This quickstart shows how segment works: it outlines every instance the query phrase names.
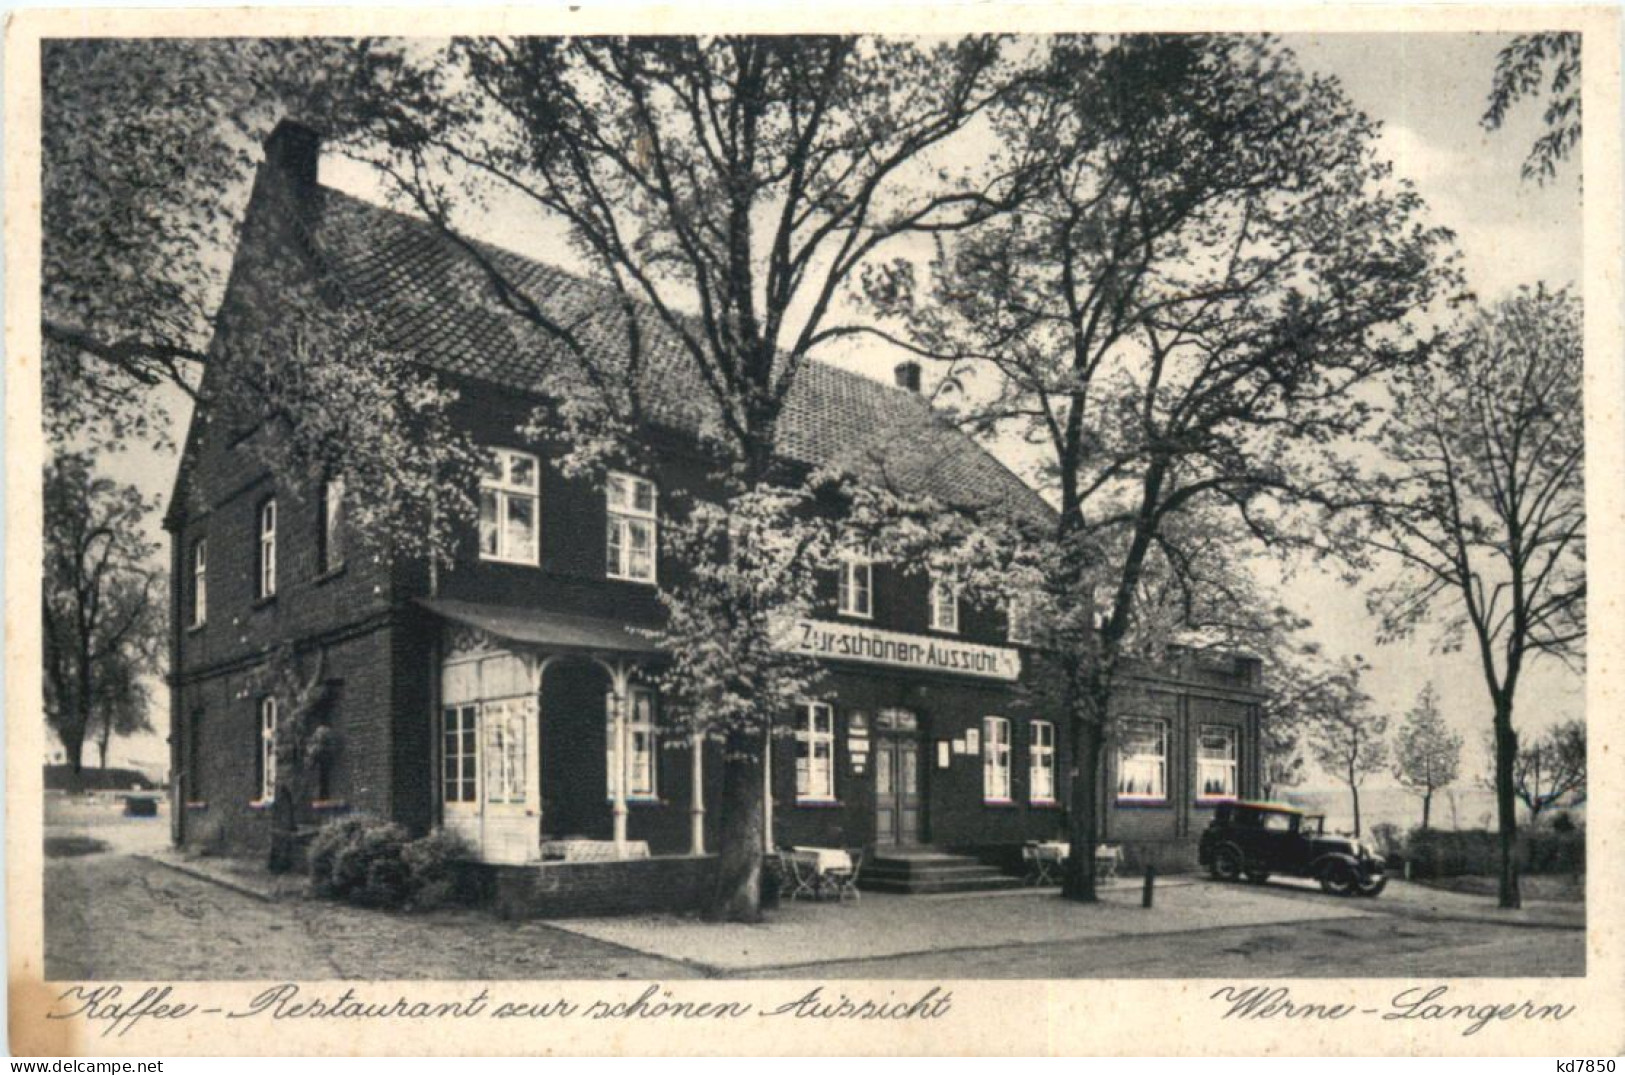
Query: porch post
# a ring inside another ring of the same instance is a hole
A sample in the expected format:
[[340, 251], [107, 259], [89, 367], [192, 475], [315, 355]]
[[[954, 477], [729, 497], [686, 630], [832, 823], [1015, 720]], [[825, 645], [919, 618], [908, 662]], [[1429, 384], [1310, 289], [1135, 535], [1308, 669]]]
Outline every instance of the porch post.
[[690, 738], [691, 760], [691, 854], [698, 856], [705, 854], [705, 839], [704, 834], [705, 812], [703, 781], [703, 758], [704, 736], [699, 732], [694, 732]]
[[613, 797], [612, 804], [614, 850], [618, 860], [626, 857], [628, 807], [626, 794], [627, 780], [627, 707], [629, 702], [628, 675], [624, 665], [617, 665], [612, 679], [614, 720], [612, 731], [615, 749], [615, 765], [612, 777]]
[[764, 737], [762, 754], [763, 766], [763, 849], [765, 853], [771, 854], [774, 850], [773, 831], [772, 757], [771, 740], [771, 724], [764, 725]]

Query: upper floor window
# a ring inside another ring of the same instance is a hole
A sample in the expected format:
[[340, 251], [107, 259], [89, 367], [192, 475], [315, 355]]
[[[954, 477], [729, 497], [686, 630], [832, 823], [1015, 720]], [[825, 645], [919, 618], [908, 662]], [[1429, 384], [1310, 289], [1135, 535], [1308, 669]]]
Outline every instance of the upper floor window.
[[343, 565], [345, 557], [344, 543], [345, 491], [345, 481], [341, 474], [324, 481], [321, 508], [321, 569], [324, 573], [336, 570]]
[[1030, 723], [1031, 739], [1029, 749], [1030, 772], [1029, 777], [1029, 799], [1035, 803], [1051, 803], [1055, 801], [1055, 726], [1051, 722], [1035, 720]]
[[539, 468], [536, 457], [525, 453], [504, 449], [493, 449], [489, 453], [480, 489], [479, 518], [480, 559], [533, 565], [538, 563]]
[[1164, 720], [1125, 720], [1121, 733], [1118, 754], [1117, 799], [1124, 801], [1162, 802], [1166, 800], [1167, 725]]
[[1197, 790], [1199, 798], [1205, 800], [1234, 799], [1237, 795], [1237, 731], [1234, 726], [1202, 724], [1199, 730], [1197, 773]]
[[608, 578], [651, 583], [656, 580], [657, 510], [655, 485], [649, 480], [618, 472], [610, 472], [606, 485], [607, 521], [606, 570]]
[[799, 802], [831, 802], [835, 800], [834, 772], [835, 735], [833, 707], [827, 703], [815, 702], [802, 705], [798, 708], [796, 730], [796, 797]]
[[259, 754], [261, 778], [260, 801], [268, 803], [274, 800], [277, 778], [276, 734], [278, 717], [278, 706], [275, 696], [265, 696], [259, 702], [259, 729], [260, 749]]
[[839, 568], [838, 591], [838, 610], [840, 614], [865, 618], [873, 618], [873, 569], [871, 561], [858, 557], [851, 557], [842, 561]]
[[[657, 797], [656, 733], [653, 692], [646, 688], [633, 687], [630, 691], [630, 703], [627, 716], [626, 735], [629, 748], [628, 757], [626, 796], [631, 799], [653, 799]], [[607, 794], [613, 798], [619, 768], [614, 716], [614, 694], [609, 692], [606, 696], [606, 772]]]
[[984, 802], [1006, 803], [1011, 801], [1011, 763], [1010, 723], [1007, 718], [990, 716], [983, 719], [982, 745], [984, 782]]
[[929, 599], [929, 623], [931, 628], [938, 631], [955, 632], [959, 630], [958, 588], [952, 580], [934, 575], [931, 580]]
[[192, 549], [192, 612], [191, 625], [200, 627], [206, 622], [207, 614], [207, 542], [205, 538], [199, 538], [194, 543]]
[[277, 502], [272, 497], [261, 504], [258, 517], [258, 552], [257, 597], [264, 598], [275, 595], [277, 586], [277, 560], [276, 555], [277, 533]]

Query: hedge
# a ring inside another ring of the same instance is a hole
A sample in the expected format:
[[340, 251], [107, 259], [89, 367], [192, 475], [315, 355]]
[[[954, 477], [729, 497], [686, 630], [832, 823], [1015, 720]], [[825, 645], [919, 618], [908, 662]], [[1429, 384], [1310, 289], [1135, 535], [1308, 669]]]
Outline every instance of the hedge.
[[[1498, 832], [1482, 829], [1457, 831], [1416, 828], [1406, 836], [1404, 856], [1411, 864], [1412, 875], [1418, 877], [1447, 877], [1465, 875], [1495, 875], [1500, 869], [1500, 844]], [[1520, 831], [1517, 837], [1516, 858], [1520, 872], [1528, 874], [1579, 874], [1585, 871], [1585, 835], [1583, 829], [1568, 832], [1542, 829], [1533, 831]]]

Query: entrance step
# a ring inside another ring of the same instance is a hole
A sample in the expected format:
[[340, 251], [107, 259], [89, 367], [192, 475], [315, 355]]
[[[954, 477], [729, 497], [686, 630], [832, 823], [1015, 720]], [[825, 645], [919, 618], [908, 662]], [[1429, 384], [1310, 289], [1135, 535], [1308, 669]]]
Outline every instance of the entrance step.
[[929, 848], [886, 849], [875, 854], [871, 861], [864, 865], [859, 881], [860, 888], [871, 891], [913, 894], [996, 890], [1021, 887], [1022, 881], [972, 857], [952, 854]]

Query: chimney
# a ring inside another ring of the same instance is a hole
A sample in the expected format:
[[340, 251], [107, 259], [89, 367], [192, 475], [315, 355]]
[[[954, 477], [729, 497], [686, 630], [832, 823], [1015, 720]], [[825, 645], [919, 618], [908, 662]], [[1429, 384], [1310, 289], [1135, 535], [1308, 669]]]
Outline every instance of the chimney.
[[290, 189], [299, 194], [307, 194], [316, 187], [321, 138], [317, 131], [299, 122], [285, 118], [279, 122], [264, 143], [265, 167], [274, 170], [288, 180]]
[[897, 387], [916, 393], [921, 392], [921, 365], [915, 360], [906, 360], [897, 364], [894, 369], [895, 382]]

